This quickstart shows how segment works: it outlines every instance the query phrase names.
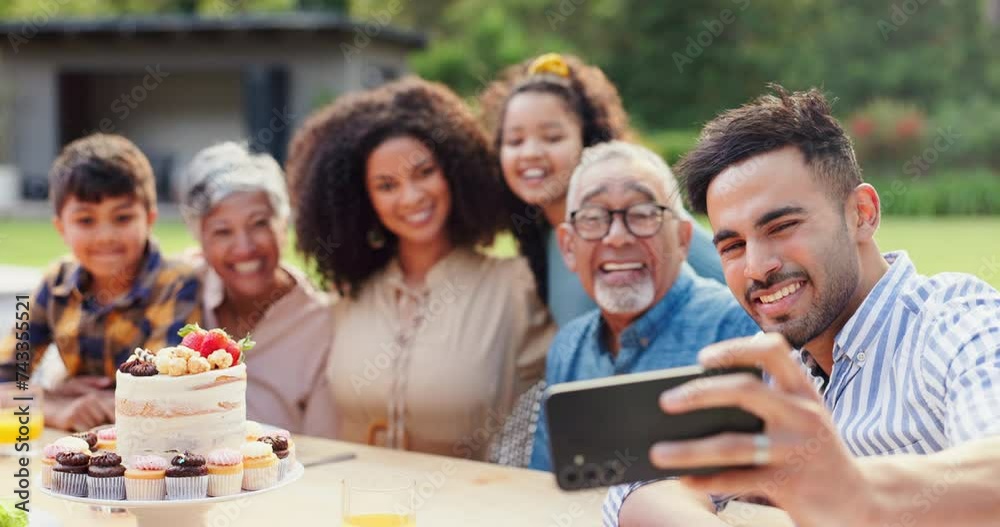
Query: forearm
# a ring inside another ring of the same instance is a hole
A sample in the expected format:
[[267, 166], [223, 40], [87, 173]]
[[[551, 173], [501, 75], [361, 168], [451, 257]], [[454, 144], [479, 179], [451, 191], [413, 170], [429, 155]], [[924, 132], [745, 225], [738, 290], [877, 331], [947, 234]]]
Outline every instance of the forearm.
[[903, 525], [910, 527], [936, 527], [942, 525], [961, 525], [965, 527], [995, 526], [1000, 515], [1000, 487], [996, 486], [1000, 478], [1000, 437], [972, 442], [928, 456], [902, 456], [863, 458], [858, 460], [866, 477], [871, 483], [872, 506], [864, 524], [872, 526]]
[[623, 503], [619, 513], [619, 526], [624, 527], [644, 527], [649, 526], [676, 527], [684, 527], [695, 525], [708, 527], [729, 525], [715, 514], [713, 505], [707, 495], [697, 494], [687, 489], [676, 480], [658, 482], [643, 486], [633, 491]]
[[75, 400], [75, 397], [69, 397], [60, 395], [47, 391], [45, 395], [45, 425], [48, 427], [63, 430], [72, 430], [71, 422], [68, 418], [68, 409]]

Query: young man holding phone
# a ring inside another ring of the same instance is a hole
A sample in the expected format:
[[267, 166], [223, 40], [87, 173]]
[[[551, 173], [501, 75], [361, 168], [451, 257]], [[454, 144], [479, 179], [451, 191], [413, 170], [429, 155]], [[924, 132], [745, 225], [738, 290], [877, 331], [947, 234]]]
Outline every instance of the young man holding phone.
[[[691, 238], [692, 224], [682, 205], [675, 179], [664, 161], [654, 153], [638, 145], [613, 140], [586, 149], [571, 178], [568, 191], [566, 221], [558, 227], [558, 244], [568, 268], [577, 274], [586, 292], [600, 307], [560, 328], [547, 356], [546, 379], [547, 385], [695, 364], [698, 350], [713, 342], [758, 333], [759, 327], [750, 319], [725, 287], [715, 281], [698, 277], [685, 261]], [[530, 468], [550, 471], [552, 463], [544, 409], [535, 432]]]
[[726, 495], [760, 495], [787, 512], [796, 525], [879, 526], [995, 525], [1000, 513], [1000, 321], [1000, 293], [976, 277], [954, 273], [926, 277], [918, 274], [905, 252], [881, 253], [873, 239], [880, 221], [879, 196], [872, 186], [864, 183], [849, 139], [818, 90], [791, 94], [776, 86], [776, 94], [723, 114], [708, 124], [696, 148], [678, 165], [695, 209], [708, 213], [728, 285], [742, 306], [769, 334], [714, 344], [701, 351], [698, 358], [704, 367], [759, 365], [767, 373], [768, 383], [744, 374], [700, 379], [683, 389], [663, 392], [659, 403], [667, 414], [721, 406], [738, 406], [764, 419], [764, 434], [723, 434], [703, 439], [655, 444], [648, 453], [653, 464], [662, 468], [751, 464], [753, 468], [672, 481], [612, 488], [605, 506], [605, 525], [724, 525], [705, 497], [712, 494], [717, 507]]

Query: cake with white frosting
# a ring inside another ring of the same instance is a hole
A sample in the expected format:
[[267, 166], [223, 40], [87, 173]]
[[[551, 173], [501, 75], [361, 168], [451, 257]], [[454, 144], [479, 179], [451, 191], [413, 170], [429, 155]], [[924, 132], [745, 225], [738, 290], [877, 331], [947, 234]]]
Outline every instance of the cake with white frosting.
[[[246, 440], [246, 403], [247, 371], [242, 354], [253, 345], [247, 338], [235, 344], [230, 338], [228, 343], [216, 337], [226, 334], [220, 330], [209, 332], [193, 326], [193, 330], [183, 333], [185, 345], [164, 349], [154, 354], [140, 349], [118, 369], [115, 395], [117, 451], [127, 466], [137, 455], [157, 455], [169, 458], [179, 452], [208, 452], [219, 448], [238, 449]], [[203, 338], [190, 338], [191, 331], [197, 331]]]

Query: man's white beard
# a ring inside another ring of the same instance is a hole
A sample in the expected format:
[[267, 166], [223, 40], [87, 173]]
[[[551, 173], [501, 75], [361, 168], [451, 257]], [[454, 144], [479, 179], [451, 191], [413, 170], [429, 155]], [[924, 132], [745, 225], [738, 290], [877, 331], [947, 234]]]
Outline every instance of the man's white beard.
[[654, 285], [651, 277], [646, 276], [636, 283], [619, 286], [608, 285], [598, 278], [595, 282], [595, 301], [602, 310], [614, 314], [624, 314], [642, 312], [652, 304], [655, 294]]

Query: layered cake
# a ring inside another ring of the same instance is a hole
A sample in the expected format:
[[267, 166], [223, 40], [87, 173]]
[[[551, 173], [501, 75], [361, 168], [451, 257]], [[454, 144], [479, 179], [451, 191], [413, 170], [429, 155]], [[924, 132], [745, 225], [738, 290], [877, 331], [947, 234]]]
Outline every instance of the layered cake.
[[163, 349], [154, 354], [140, 349], [118, 369], [115, 392], [117, 451], [127, 466], [140, 455], [157, 455], [169, 459], [179, 452], [209, 452], [220, 448], [237, 449], [246, 441], [246, 398], [247, 376], [243, 353], [253, 345], [249, 340], [233, 341], [223, 330], [206, 331], [194, 325], [180, 331], [184, 339], [180, 346]]
[[220, 329], [207, 331], [193, 324], [181, 330], [182, 344], [153, 352], [139, 348], [119, 369], [115, 394], [116, 426], [61, 439], [45, 447], [45, 469], [52, 477], [43, 476], [43, 482], [56, 493], [90, 498], [136, 501], [182, 500], [234, 495], [244, 490], [263, 490], [278, 484], [290, 469], [294, 458], [294, 444], [288, 432], [280, 429], [267, 436], [258, 423], [246, 420], [246, 377], [245, 352], [254, 345], [248, 338], [236, 342]]

